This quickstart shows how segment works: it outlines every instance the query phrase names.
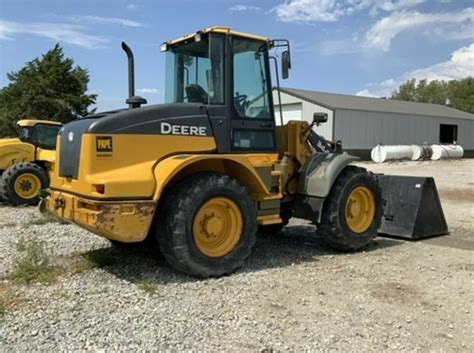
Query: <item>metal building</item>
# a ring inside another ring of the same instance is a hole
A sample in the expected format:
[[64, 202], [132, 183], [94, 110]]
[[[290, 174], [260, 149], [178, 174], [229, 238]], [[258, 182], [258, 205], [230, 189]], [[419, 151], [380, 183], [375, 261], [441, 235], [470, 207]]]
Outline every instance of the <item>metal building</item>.
[[[474, 157], [474, 115], [442, 105], [401, 101], [377, 98], [371, 98], [287, 88], [280, 89], [284, 122], [291, 120], [304, 120], [311, 121], [315, 112], [328, 112], [328, 122], [315, 130], [329, 140], [341, 140], [344, 150], [366, 159], [370, 159], [370, 150], [376, 145], [380, 143], [387, 145], [437, 143], [457, 143], [465, 149], [465, 157]], [[275, 114], [278, 123], [280, 117], [277, 91], [275, 88], [274, 93]]]

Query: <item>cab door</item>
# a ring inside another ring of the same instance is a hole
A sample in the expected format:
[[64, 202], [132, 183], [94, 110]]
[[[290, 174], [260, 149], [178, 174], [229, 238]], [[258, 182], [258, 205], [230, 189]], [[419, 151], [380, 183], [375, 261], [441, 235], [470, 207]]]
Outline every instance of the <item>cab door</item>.
[[231, 150], [238, 153], [276, 152], [275, 128], [268, 54], [268, 43], [233, 36], [229, 41], [229, 67], [234, 69], [230, 72], [229, 106]]

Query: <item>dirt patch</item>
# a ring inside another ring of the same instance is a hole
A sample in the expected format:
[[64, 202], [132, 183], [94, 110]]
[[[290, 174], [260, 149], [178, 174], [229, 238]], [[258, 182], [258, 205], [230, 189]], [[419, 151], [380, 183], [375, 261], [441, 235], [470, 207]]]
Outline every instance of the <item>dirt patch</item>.
[[458, 190], [460, 189], [447, 189], [439, 191], [441, 198], [452, 201], [474, 203], [474, 190], [470, 189]]
[[417, 288], [412, 285], [405, 284], [396, 282], [389, 282], [385, 283], [376, 285], [374, 290], [371, 291], [371, 295], [376, 298], [380, 300], [391, 304], [395, 303], [400, 304], [405, 304], [409, 305], [415, 301], [419, 301], [422, 294]]

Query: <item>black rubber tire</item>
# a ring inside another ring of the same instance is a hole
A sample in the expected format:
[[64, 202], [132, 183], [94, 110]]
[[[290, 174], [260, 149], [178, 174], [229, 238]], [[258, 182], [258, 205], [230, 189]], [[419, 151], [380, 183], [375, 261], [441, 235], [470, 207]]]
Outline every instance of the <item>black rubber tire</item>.
[[[355, 251], [369, 244], [377, 234], [381, 221], [383, 213], [383, 204], [382, 193], [375, 175], [367, 171], [366, 169], [353, 166], [347, 166], [340, 174], [335, 181], [329, 194], [324, 204], [321, 221], [318, 226], [317, 233], [327, 245], [337, 250], [346, 251]], [[349, 196], [352, 190], [359, 186], [365, 186], [373, 193], [375, 204], [375, 214], [371, 226], [363, 233], [354, 233], [348, 226], [345, 219], [345, 207]]]
[[[231, 273], [243, 265], [244, 261], [249, 257], [256, 240], [257, 223], [256, 208], [254, 202], [249, 195], [247, 189], [236, 180], [221, 174], [205, 172], [197, 174], [178, 184], [168, 191], [159, 209], [159, 220], [156, 233], [159, 246], [161, 252], [169, 264], [176, 270], [189, 275], [202, 278], [217, 277]], [[192, 229], [195, 216], [200, 207], [208, 200], [217, 197], [224, 197], [233, 201], [239, 208], [244, 223], [240, 240], [231, 252], [223, 257], [217, 258], [208, 257], [199, 250], [195, 243]]]
[[3, 181], [3, 177], [2, 179], [3, 174], [4, 173], [0, 174], [0, 202], [5, 202], [7, 201], [6, 196], [6, 186], [4, 182]]
[[49, 178], [47, 172], [42, 168], [34, 163], [26, 162], [22, 162], [9, 167], [2, 175], [2, 179], [0, 183], [1, 188], [0, 192], [5, 200], [13, 205], [37, 205], [40, 200], [39, 195], [30, 199], [23, 198], [16, 193], [14, 187], [15, 180], [23, 173], [30, 173], [35, 175], [39, 178], [41, 185], [40, 189], [46, 189], [49, 185]]

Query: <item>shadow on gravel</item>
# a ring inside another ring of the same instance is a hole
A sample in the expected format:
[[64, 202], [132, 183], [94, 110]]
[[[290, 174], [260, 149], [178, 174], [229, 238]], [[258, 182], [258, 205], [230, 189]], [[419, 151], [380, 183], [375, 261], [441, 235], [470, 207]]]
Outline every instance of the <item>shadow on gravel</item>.
[[[257, 272], [262, 270], [285, 267], [307, 262], [317, 261], [318, 257], [330, 255], [340, 256], [344, 255], [325, 246], [319, 238], [314, 235], [314, 226], [309, 225], [287, 226], [282, 232], [271, 234], [259, 233], [252, 254], [243, 268], [236, 272], [240, 273]], [[135, 283], [149, 283], [160, 284], [193, 282], [201, 280], [178, 273], [170, 268], [156, 246], [140, 246], [136, 245], [121, 248], [113, 247], [94, 250], [83, 254], [84, 258], [95, 263], [95, 267], [99, 267], [122, 279]], [[362, 251], [369, 252], [402, 244], [402, 241], [383, 238], [377, 238]]]

